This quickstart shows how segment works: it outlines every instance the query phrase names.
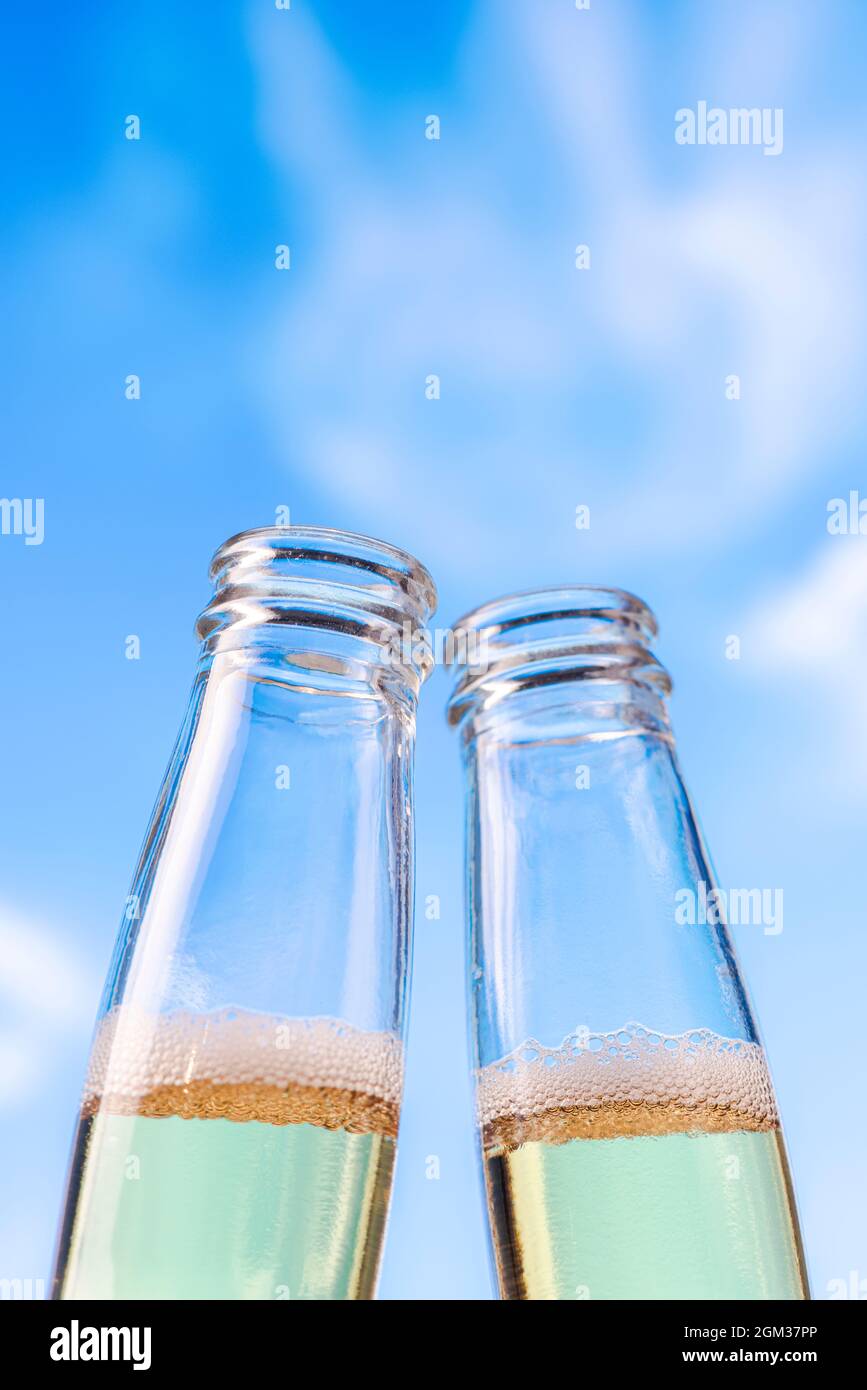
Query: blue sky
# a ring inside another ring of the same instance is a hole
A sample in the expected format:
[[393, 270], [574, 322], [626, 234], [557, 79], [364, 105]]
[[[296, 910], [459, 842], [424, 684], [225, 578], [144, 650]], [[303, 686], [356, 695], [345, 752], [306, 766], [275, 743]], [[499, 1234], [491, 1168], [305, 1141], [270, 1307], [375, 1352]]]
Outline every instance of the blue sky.
[[[4, 313], [3, 496], [45, 498], [45, 543], [0, 536], [5, 751], [0, 846], [0, 1112], [5, 1180], [0, 1212], [0, 1274], [46, 1275], [75, 1104], [100, 989], [136, 854], [187, 696], [195, 654], [191, 625], [207, 597], [207, 559], [222, 539], [289, 506], [294, 520], [367, 532], [412, 549], [438, 579], [443, 625], [481, 600], [535, 584], [580, 581], [634, 588], [657, 610], [683, 762], [723, 884], [784, 887], [783, 934], [735, 933], [771, 1058], [788, 1133], [815, 1291], [867, 1267], [860, 1017], [866, 964], [860, 893], [867, 787], [867, 743], [860, 706], [867, 669], [867, 537], [828, 535], [827, 501], [866, 488], [863, 382], [867, 357], [865, 7], [859, 3], [741, 0], [726, 4], [488, 0], [435, 4], [215, 3], [195, 12], [156, 0], [144, 9], [120, 5], [5, 12], [0, 107], [8, 135], [1, 234]], [[439, 671], [422, 693], [418, 760], [418, 897], [441, 895], [441, 920], [418, 918], [407, 1090], [395, 1202], [381, 1288], [383, 1297], [488, 1297], [490, 1289], [472, 1144], [464, 1017], [460, 774], [457, 742], [445, 727], [446, 677]], [[679, 146], [674, 112], [699, 102], [784, 110], [784, 148]], [[291, 271], [274, 269], [274, 247], [291, 245]], [[141, 661], [124, 659], [127, 634], [141, 636]], [[141, 376], [141, 400], [124, 399], [127, 374]], [[141, 140], [124, 139], [128, 114], [141, 116]], [[575, 245], [590, 246], [590, 269], [575, 270]], [[424, 139], [427, 115], [440, 116], [441, 139]], [[591, 507], [590, 530], [575, 530], [577, 505]], [[424, 395], [429, 373], [441, 377], [440, 400]], [[725, 657], [729, 635], [741, 637], [740, 660]], [[740, 376], [740, 399], [726, 398], [728, 375]]]

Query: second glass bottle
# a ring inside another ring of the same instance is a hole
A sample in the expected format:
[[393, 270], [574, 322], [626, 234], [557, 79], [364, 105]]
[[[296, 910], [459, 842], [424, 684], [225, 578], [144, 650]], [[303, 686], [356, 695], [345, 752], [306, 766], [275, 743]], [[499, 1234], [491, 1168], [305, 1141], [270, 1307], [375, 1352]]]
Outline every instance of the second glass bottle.
[[649, 648], [656, 624], [643, 602], [621, 591], [573, 587], [514, 596], [479, 609], [457, 626], [458, 645], [473, 656], [459, 671], [449, 719], [461, 731], [467, 781], [467, 851], [471, 999], [481, 1148], [495, 1262], [501, 1297], [528, 1299], [803, 1299], [807, 1294], [800, 1238], [775, 1100], [762, 1048], [726, 928], [723, 907], [678, 768], [666, 704], [671, 682]]

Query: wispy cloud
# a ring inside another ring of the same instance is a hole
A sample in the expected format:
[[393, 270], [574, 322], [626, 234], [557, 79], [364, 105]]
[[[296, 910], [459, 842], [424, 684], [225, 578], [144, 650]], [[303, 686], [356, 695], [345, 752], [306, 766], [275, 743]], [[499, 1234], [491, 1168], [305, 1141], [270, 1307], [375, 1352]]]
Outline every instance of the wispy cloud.
[[[779, 502], [825, 466], [829, 450], [852, 437], [850, 400], [867, 352], [867, 284], [861, 251], [867, 231], [867, 180], [860, 173], [860, 130], [833, 131], [833, 147], [815, 115], [809, 143], [770, 161], [752, 151], [687, 150], [676, 173], [660, 178], [660, 108], [649, 119], [641, 29], [613, 10], [590, 21], [566, 7], [479, 5], [466, 35], [459, 90], [451, 95], [440, 148], [425, 145], [420, 108], [416, 144], [406, 136], [407, 110], [372, 115], [310, 14], [278, 30], [260, 17], [252, 22], [251, 44], [261, 92], [260, 137], [285, 185], [287, 215], [300, 209], [309, 242], [288, 304], [276, 310], [251, 371], [280, 450], [328, 498], [360, 509], [367, 500], [396, 535], [405, 525], [406, 481], [431, 533], [443, 535], [440, 572], [488, 561], [535, 530], [546, 535], [549, 554], [569, 554], [569, 526], [552, 536], [552, 512], [588, 495], [615, 508], [627, 484], [631, 498], [613, 533], [587, 533], [584, 556], [656, 556], [725, 547], [727, 537], [763, 529]], [[810, 22], [788, 12], [773, 76], [798, 100], [809, 87]], [[453, 402], [447, 438], [418, 419], [424, 376], [443, 372], [443, 400]], [[727, 23], [712, 34], [720, 75], [738, 73], [739, 30]], [[592, 241], [593, 264], [584, 281], [571, 264], [578, 240]], [[622, 418], [635, 418], [634, 441], [625, 460], [618, 440]], [[533, 174], [516, 216], [514, 168]], [[741, 400], [724, 403], [724, 376], [741, 376]], [[503, 89], [512, 90], [525, 118], [509, 123]], [[771, 43], [771, 26], [754, 31]]]
[[[636, 458], [638, 486], [627, 522], [627, 543], [648, 549], [678, 541], [678, 550], [714, 547], [738, 522], [741, 532], [758, 528], [781, 493], [826, 466], [828, 451], [851, 432], [852, 422], [842, 404], [856, 392], [867, 346], [867, 292], [862, 250], [867, 227], [867, 183], [862, 173], [860, 130], [824, 132], [815, 116], [793, 152], [772, 171], [750, 151], [690, 150], [681, 180], [654, 176], [663, 134], [650, 124], [645, 103], [648, 63], [635, 51], [638, 42], [622, 19], [585, 28], [579, 44], [565, 11], [543, 25], [520, 9], [520, 45], [534, 69], [563, 163], [571, 170], [575, 217], [589, 220], [599, 247], [596, 343], [612, 362], [624, 354], [651, 384], [657, 407], [647, 420], [644, 455]], [[772, 23], [753, 24], [754, 33], [775, 51], [774, 82], [787, 78], [787, 91], [800, 104], [813, 80], [808, 39], [813, 19], [788, 10], [782, 26], [788, 41], [779, 42]], [[743, 91], [744, 34], [728, 18], [703, 36], [733, 94]], [[741, 377], [741, 396], [719, 424], [725, 374]]]
[[0, 1031], [0, 1105], [13, 1103], [44, 1082], [46, 1072], [55, 1065], [65, 1037], [80, 1036], [94, 1015], [96, 983], [75, 953], [52, 932], [0, 904], [0, 1011], [3, 1021]]
[[750, 665], [765, 678], [785, 684], [789, 689], [810, 691], [815, 717], [810, 726], [814, 738], [821, 740], [836, 763], [837, 782], [859, 800], [867, 797], [867, 731], [864, 724], [862, 693], [867, 683], [867, 546], [861, 537], [829, 538], [796, 577], [760, 597], [743, 626], [744, 649], [750, 652]]

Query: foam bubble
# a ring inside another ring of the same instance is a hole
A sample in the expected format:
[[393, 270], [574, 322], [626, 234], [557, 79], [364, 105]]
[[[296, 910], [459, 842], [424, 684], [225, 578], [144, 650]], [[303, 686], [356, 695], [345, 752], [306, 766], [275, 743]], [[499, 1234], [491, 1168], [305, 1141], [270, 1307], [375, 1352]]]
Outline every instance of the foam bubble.
[[675, 1104], [688, 1107], [718, 1106], [741, 1114], [758, 1124], [775, 1125], [778, 1119], [772, 1087], [763, 1051], [757, 1043], [723, 1037], [703, 1028], [674, 1035], [658, 1032], [633, 1022], [609, 1033], [590, 1033], [583, 1029], [567, 1037], [558, 1048], [549, 1048], [530, 1039], [505, 1057], [477, 1071], [477, 1093], [480, 1124], [485, 1127], [504, 1119], [540, 1115], [546, 1111], [576, 1107], [599, 1107], [614, 1104]]
[[403, 1083], [403, 1048], [400, 1039], [388, 1032], [367, 1032], [332, 1018], [292, 1018], [228, 1009], [207, 1013], [183, 1011], [155, 1015], [125, 1005], [112, 1010], [100, 1023], [93, 1046], [84, 1091], [85, 1107], [107, 1095], [132, 1101], [165, 1086], [183, 1086], [202, 1081], [240, 1085], [254, 1083], [277, 1087], [304, 1086], [339, 1089], [365, 1094], [399, 1106]]

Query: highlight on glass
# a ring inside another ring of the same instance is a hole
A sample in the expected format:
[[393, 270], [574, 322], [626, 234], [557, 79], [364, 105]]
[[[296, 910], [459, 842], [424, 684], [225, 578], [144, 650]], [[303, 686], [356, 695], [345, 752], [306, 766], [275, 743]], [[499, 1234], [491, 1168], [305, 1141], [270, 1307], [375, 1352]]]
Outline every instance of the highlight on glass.
[[650, 649], [657, 622], [641, 600], [618, 590], [577, 586], [521, 594], [485, 605], [458, 623], [457, 631], [476, 633], [487, 660], [458, 668], [448, 716], [461, 735], [466, 779], [469, 975], [479, 1132], [494, 1260], [501, 1297], [509, 1299], [801, 1299], [809, 1297], [801, 1243], [779, 1118], [764, 1052], [726, 926], [719, 890], [681, 777], [667, 707], [670, 679]]
[[197, 623], [201, 649], [190, 704], [157, 801], [125, 910], [96, 1028], [71, 1167], [56, 1264], [55, 1298], [364, 1299], [374, 1297], [390, 1193], [403, 1080], [403, 1037], [412, 922], [413, 766], [416, 701], [433, 661], [423, 642], [401, 642], [406, 625], [423, 632], [437, 600], [431, 577], [413, 557], [378, 541], [316, 527], [248, 531], [226, 542], [211, 564], [214, 596]]

